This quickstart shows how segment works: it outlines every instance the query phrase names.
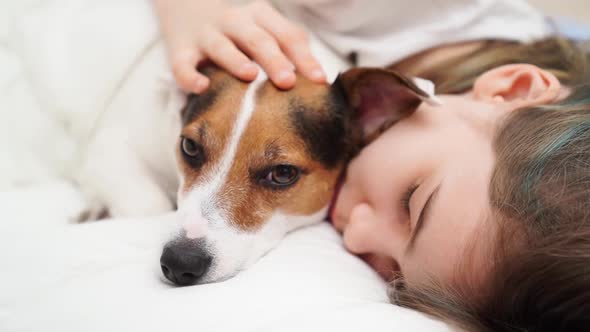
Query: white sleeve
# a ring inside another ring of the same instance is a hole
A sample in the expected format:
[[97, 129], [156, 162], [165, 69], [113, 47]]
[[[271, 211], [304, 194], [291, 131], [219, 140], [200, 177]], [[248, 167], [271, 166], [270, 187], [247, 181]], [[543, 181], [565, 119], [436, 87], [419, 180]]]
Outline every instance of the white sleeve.
[[320, 38], [343, 57], [355, 52], [359, 66], [384, 66], [426, 49], [442, 44], [485, 39], [496, 39], [526, 41], [547, 37], [551, 32], [551, 28], [543, 15], [523, 0], [417, 0], [411, 1], [391, 0], [273, 0], [277, 8], [290, 18], [304, 24]]

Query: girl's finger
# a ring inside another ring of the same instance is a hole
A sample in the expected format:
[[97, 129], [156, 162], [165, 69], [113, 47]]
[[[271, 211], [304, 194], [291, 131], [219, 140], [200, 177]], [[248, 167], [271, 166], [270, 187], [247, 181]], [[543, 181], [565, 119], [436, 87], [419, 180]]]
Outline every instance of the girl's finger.
[[284, 17], [269, 5], [262, 4], [258, 6], [254, 12], [254, 18], [256, 23], [272, 35], [278, 42], [280, 47], [295, 65], [298, 71], [306, 77], [318, 83], [325, 83], [326, 77], [319, 63], [312, 54], [306, 32], [301, 28], [292, 23]]
[[258, 72], [256, 65], [235, 46], [234, 43], [221, 33], [210, 33], [208, 41], [205, 42], [203, 50], [209, 59], [235, 76], [243, 80], [248, 81], [254, 80]]
[[277, 43], [271, 35], [263, 29], [259, 27], [253, 22], [248, 24], [235, 22], [224, 26], [225, 32], [237, 45], [241, 49], [249, 55], [257, 63], [264, 69], [273, 83], [278, 87], [284, 89], [288, 89], [294, 87], [295, 81], [294, 66], [283, 53]]
[[182, 90], [187, 93], [196, 93], [198, 94], [203, 92], [208, 88], [209, 80], [206, 76], [197, 71], [197, 64], [203, 59], [199, 51], [180, 51], [177, 55], [172, 56], [171, 63], [173, 74], [177, 83]]

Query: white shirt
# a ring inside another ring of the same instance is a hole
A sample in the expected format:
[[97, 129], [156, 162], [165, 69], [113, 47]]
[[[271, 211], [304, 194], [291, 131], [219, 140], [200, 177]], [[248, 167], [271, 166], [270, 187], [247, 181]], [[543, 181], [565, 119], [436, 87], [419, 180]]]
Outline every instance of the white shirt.
[[552, 31], [543, 14], [522, 0], [286, 0], [274, 0], [275, 6], [291, 19], [302, 23], [313, 32], [316, 36], [342, 56], [356, 53], [358, 66], [386, 66], [418, 52], [443, 44], [485, 39], [497, 39], [521, 41], [528, 41], [549, 36]]

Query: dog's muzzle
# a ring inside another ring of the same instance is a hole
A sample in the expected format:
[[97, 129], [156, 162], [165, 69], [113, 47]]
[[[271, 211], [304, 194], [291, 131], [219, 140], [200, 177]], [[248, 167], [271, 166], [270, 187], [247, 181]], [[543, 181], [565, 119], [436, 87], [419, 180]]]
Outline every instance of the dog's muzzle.
[[164, 275], [167, 279], [176, 284], [182, 286], [192, 285], [198, 283], [207, 272], [211, 265], [212, 257], [207, 251], [204, 239], [194, 240], [186, 238], [179, 238], [169, 242], [164, 248], [160, 260], [161, 268]]

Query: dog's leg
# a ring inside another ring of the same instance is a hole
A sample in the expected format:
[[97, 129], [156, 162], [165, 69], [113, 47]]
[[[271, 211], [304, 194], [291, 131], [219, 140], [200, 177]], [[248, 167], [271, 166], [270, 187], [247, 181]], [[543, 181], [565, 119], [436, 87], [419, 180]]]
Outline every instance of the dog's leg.
[[[111, 217], [131, 217], [156, 215], [174, 210], [175, 180], [166, 179], [168, 184], [163, 181], [161, 175], [157, 176], [149, 168], [149, 164], [144, 161], [132, 147], [127, 147], [124, 141], [113, 145], [111, 139], [105, 140], [98, 139], [87, 149], [87, 156], [80, 168], [77, 178], [80, 185], [84, 190], [89, 198], [89, 219], [95, 219], [106, 213]], [[117, 135], [106, 131], [100, 134], [110, 138]]]
[[180, 110], [186, 98], [174, 88], [162, 83], [162, 73], [167, 73], [167, 63], [165, 50], [162, 44], [156, 44], [144, 54], [97, 121], [94, 132], [84, 147], [77, 173], [77, 179], [82, 189], [89, 195], [94, 217], [105, 209], [110, 217], [134, 217], [156, 215], [174, 210], [178, 185], [175, 157], [176, 143], [180, 129]]

